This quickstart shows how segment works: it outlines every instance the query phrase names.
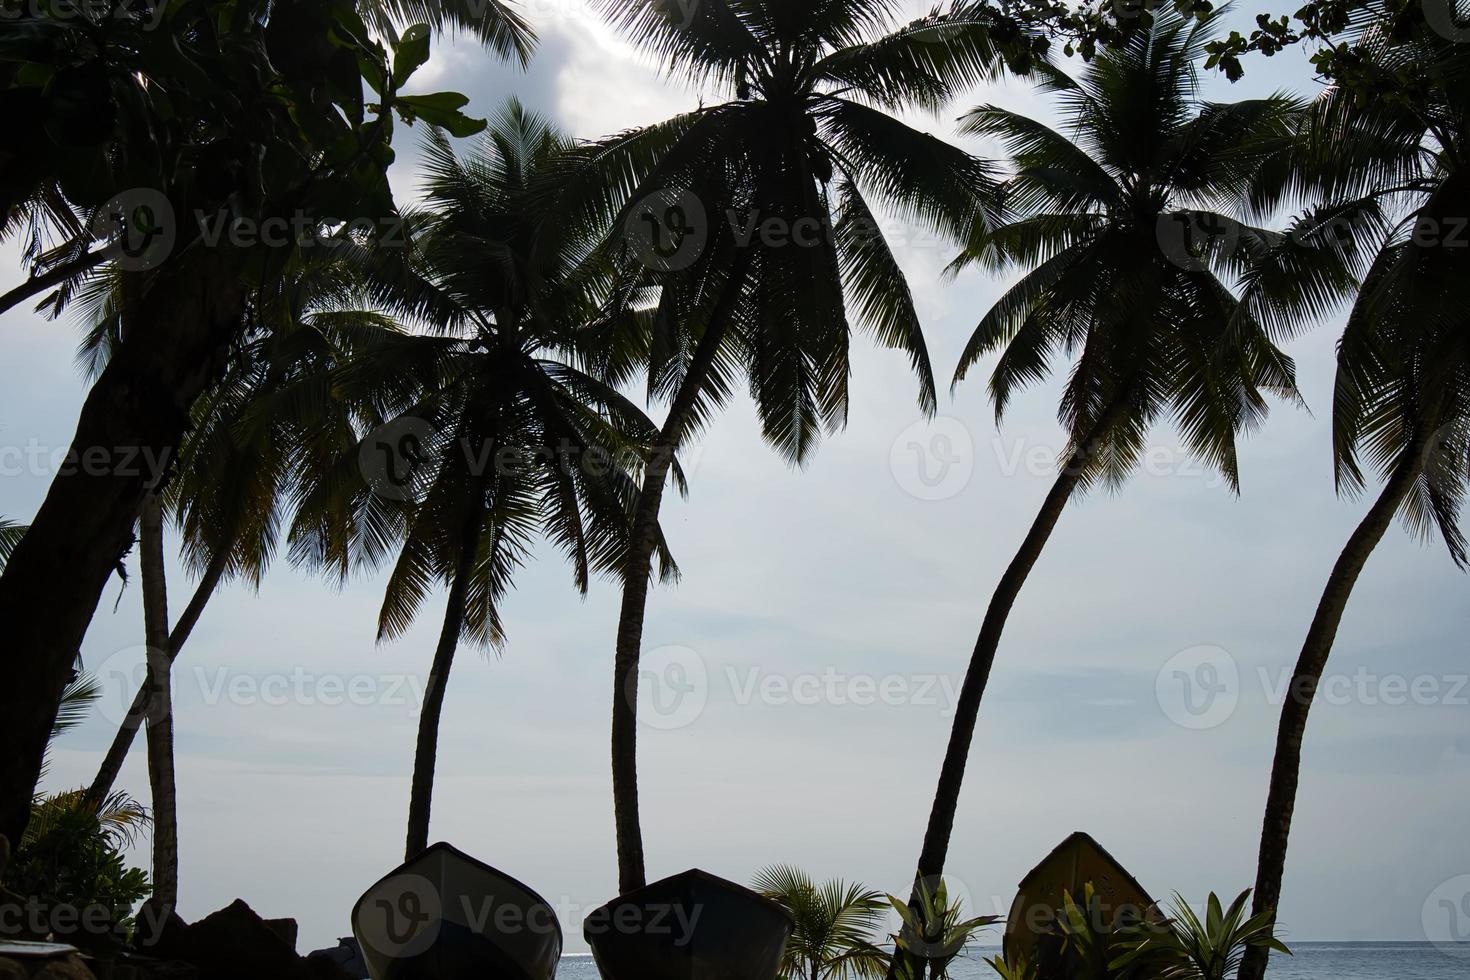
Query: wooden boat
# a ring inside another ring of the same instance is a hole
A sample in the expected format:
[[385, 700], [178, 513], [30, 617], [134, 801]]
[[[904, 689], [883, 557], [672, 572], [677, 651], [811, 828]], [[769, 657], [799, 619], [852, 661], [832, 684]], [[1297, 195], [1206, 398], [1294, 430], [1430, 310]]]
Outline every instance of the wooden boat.
[[353, 929], [371, 980], [553, 980], [563, 947], [562, 930], [549, 903], [524, 884], [446, 844], [435, 844], [375, 884], [360, 898], [352, 913]]
[[1037, 966], [1041, 977], [1060, 976], [1058, 940], [1053, 924], [1056, 912], [1063, 907], [1064, 893], [1069, 893], [1077, 904], [1082, 905], [1085, 886], [1090, 883], [1093, 887], [1107, 926], [1111, 928], [1125, 923], [1157, 919], [1158, 906], [1132, 875], [1089, 835], [1079, 832], [1070, 836], [1023, 878], [1009, 914], [1003, 942], [1006, 955], [1011, 959], [1021, 956]]
[[588, 916], [583, 930], [603, 980], [775, 980], [784, 948], [795, 926], [790, 916], [781, 906], [744, 887], [699, 870], [690, 870], [617, 898]]

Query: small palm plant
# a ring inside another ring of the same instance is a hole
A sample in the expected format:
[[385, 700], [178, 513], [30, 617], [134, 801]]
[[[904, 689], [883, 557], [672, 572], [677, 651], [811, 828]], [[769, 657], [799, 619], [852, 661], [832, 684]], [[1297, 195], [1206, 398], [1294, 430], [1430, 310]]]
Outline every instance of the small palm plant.
[[804, 871], [785, 865], [764, 869], [754, 878], [754, 888], [786, 909], [796, 924], [781, 963], [782, 980], [839, 980], [884, 976], [890, 957], [873, 942], [887, 904], [881, 893], [836, 878], [817, 886]]
[[1124, 944], [1140, 924], [1135, 921], [1116, 921], [1107, 912], [1092, 883], [1088, 882], [1084, 887], [1080, 904], [1070, 892], [1063, 892], [1063, 902], [1056, 924], [1060, 940], [1061, 959], [1067, 966], [1068, 975], [1080, 980], [1122, 980], [1131, 975], [1129, 964], [1119, 954], [1130, 948]]
[[[121, 790], [95, 801], [81, 788], [49, 794], [37, 794], [32, 801], [29, 822], [13, 855], [9, 854], [5, 838], [0, 837], [0, 871], [7, 890], [53, 908], [72, 907], [94, 917], [100, 910], [118, 941], [126, 937], [134, 905], [152, 891], [146, 872], [125, 866], [123, 852], [151, 822], [147, 809]], [[102, 690], [93, 676], [82, 673], [66, 686], [51, 732], [51, 741], [82, 724]], [[87, 932], [57, 938], [106, 944], [106, 935], [97, 936], [89, 925]]]
[[887, 901], [901, 918], [901, 930], [893, 937], [896, 951], [887, 974], [900, 980], [920, 980], [926, 974], [935, 980], [947, 979], [949, 966], [961, 956], [975, 935], [981, 930], [1000, 921], [998, 916], [965, 917], [960, 901], [951, 901], [943, 879], [932, 889], [926, 880], [917, 881], [915, 891], [908, 903], [890, 894]]
[[1291, 955], [1291, 951], [1273, 935], [1273, 914], [1265, 913], [1247, 917], [1247, 905], [1251, 892], [1247, 889], [1226, 910], [1215, 893], [1211, 893], [1207, 902], [1205, 920], [1201, 920], [1180, 895], [1176, 895], [1171, 918], [1159, 927], [1143, 927], [1144, 937], [1124, 944], [1128, 950], [1109, 965], [1115, 969], [1137, 969], [1144, 975], [1165, 980], [1228, 980], [1236, 975], [1248, 951], [1259, 948]]

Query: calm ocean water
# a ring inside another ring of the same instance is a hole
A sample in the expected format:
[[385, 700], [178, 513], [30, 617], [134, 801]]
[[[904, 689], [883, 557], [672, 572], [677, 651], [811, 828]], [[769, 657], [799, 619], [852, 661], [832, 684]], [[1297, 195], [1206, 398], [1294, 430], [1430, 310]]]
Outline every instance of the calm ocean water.
[[[1463, 951], [1463, 957], [1452, 956], [1429, 944], [1303, 943], [1294, 947], [1295, 957], [1274, 957], [1268, 977], [1272, 980], [1470, 980], [1470, 944]], [[589, 957], [568, 957], [558, 973], [558, 980], [598, 980], [598, 974]], [[980, 980], [996, 976], [979, 958], [952, 972], [956, 980]], [[981, 956], [989, 956], [994, 951], [981, 949]]]

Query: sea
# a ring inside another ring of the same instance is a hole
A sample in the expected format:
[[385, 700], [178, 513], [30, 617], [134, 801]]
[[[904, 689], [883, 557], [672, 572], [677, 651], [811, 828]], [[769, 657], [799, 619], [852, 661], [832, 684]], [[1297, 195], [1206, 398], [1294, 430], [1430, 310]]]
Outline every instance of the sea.
[[[1404, 943], [1294, 943], [1292, 957], [1273, 956], [1268, 976], [1269, 980], [1470, 980], [1470, 943], [1458, 948], [1446, 949], [1428, 944]], [[997, 976], [982, 960], [995, 954], [995, 950], [978, 947], [972, 957], [951, 968], [953, 980], [991, 980]], [[572, 956], [564, 959], [557, 975], [558, 980], [598, 980], [598, 974], [590, 958]]]

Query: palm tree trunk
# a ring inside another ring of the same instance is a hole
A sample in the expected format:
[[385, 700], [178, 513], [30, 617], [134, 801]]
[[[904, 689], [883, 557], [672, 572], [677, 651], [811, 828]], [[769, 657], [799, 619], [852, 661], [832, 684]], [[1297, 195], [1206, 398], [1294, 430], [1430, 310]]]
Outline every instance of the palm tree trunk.
[[646, 468], [633, 519], [616, 642], [611, 740], [614, 806], [620, 895], [645, 886], [646, 876], [639, 807], [636, 752], [638, 671], [653, 557], [660, 535], [659, 516], [667, 482], [699, 395], [706, 384], [718, 352], [730, 328], [752, 257], [749, 247], [740, 249], [721, 297], [696, 348]]
[[130, 319], [128, 335], [86, 398], [71, 446], [73, 464], [54, 479], [30, 529], [0, 575], [0, 618], [8, 630], [0, 661], [7, 683], [0, 688], [0, 834], [19, 841], [27, 823], [48, 736], [79, 648], [106, 583], [129, 547], [145, 493], [175, 453], [188, 423], [190, 407], [222, 365], [243, 310], [246, 288], [237, 270], [242, 258], [235, 248], [199, 248], [168, 264]]
[[174, 734], [172, 713], [166, 578], [163, 539], [163, 506], [157, 493], [148, 493], [140, 517], [140, 573], [143, 596], [148, 665], [146, 684], [151, 688], [146, 740], [152, 807], [152, 842], [153, 890], [150, 902], [166, 914], [177, 906], [178, 884], [178, 852], [177, 803], [173, 745]]
[[[1109, 432], [1126, 404], [1122, 399], [1109, 408], [1064, 465], [1016, 555], [1003, 575], [990, 602], [962, 685], [917, 868], [911, 907], [919, 907], [919, 881], [932, 880], [943, 874], [969, 753], [981, 705], [1009, 613], [1080, 481], [1085, 467], [1098, 442]], [[887, 977], [894, 980], [909, 956], [896, 948]]]
[[[149, 681], [145, 678], [135, 695], [128, 712], [121, 724], [87, 793], [88, 800], [98, 804], [110, 794], [135, 738], [136, 733], [148, 711], [150, 691]], [[171, 666], [177, 659], [222, 578], [229, 561], [229, 552], [223, 549], [212, 558], [183, 613], [168, 637], [168, 661]]]
[[462, 531], [458, 561], [451, 582], [442, 627], [425, 692], [425, 699], [420, 715], [412, 780], [405, 853], [405, 861], [410, 860], [428, 847], [430, 817], [440, 721], [452, 665], [464, 624], [469, 586], [475, 570], [484, 509], [483, 501], [477, 499], [470, 506], [470, 512]]
[[[1254, 915], [1278, 910], [1287, 849], [1299, 778], [1302, 744], [1310, 710], [1347, 605], [1358, 578], [1423, 469], [1423, 453], [1416, 448], [1390, 480], [1362, 522], [1356, 528], [1332, 570], [1302, 648], [1282, 710], [1263, 825], [1254, 900]], [[1266, 970], [1270, 952], [1263, 947], [1250, 947], [1239, 971], [1239, 980], [1261, 980]]]

